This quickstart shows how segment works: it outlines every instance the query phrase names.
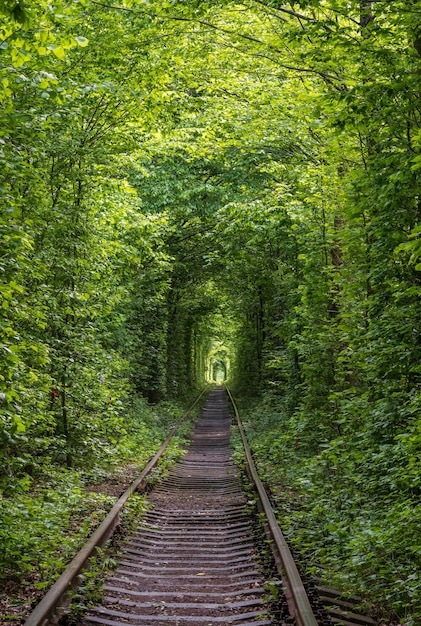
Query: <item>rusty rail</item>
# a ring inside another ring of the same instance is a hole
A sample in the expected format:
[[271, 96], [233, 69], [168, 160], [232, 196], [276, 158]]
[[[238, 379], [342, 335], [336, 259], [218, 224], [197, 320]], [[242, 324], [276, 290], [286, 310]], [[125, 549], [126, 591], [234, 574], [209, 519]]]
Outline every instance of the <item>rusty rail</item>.
[[[102, 601], [89, 609], [80, 622], [84, 626], [199, 626], [220, 626], [228, 624], [247, 626], [271, 626], [275, 623], [264, 585], [264, 577], [256, 562], [246, 497], [229, 448], [231, 426], [228, 399], [224, 391], [218, 387], [209, 395], [201, 415], [196, 422], [186, 454], [153, 489], [148, 496], [150, 507], [138, 526], [125, 541], [117, 567], [104, 583]], [[282, 599], [282, 615], [287, 615], [287, 605]]]
[[181, 417], [179, 421], [172, 429], [158, 451], [140, 474], [119, 499], [103, 521], [70, 563], [58, 579], [52, 586], [27, 619], [24, 626], [43, 626], [48, 624], [55, 612], [60, 610], [60, 604], [85, 566], [87, 561], [95, 552], [97, 547], [103, 546], [112, 534], [117, 524], [119, 515], [129, 497], [137, 490], [140, 489], [146, 477], [155, 466], [168, 446], [179, 424], [191, 411], [208, 388], [204, 388], [194, 401]]
[[291, 615], [296, 621], [297, 626], [318, 626], [318, 622], [314, 614], [305, 589], [294, 560], [274, 514], [269, 498], [263, 485], [258, 475], [252, 456], [244, 428], [241, 421], [238, 410], [230, 390], [226, 387], [227, 392], [231, 401], [235, 414], [246, 457], [249, 473], [255, 485], [274, 543], [282, 564], [284, 585], [287, 587], [286, 594]]

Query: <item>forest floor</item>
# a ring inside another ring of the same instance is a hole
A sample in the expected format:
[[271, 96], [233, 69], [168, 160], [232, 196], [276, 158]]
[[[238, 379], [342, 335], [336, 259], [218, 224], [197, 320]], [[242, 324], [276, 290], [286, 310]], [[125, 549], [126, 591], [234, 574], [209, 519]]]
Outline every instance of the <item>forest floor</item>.
[[[44, 581], [53, 578], [40, 568], [23, 577], [18, 576], [0, 579], [0, 626], [9, 626], [15, 624], [23, 624], [46, 592], [47, 588]], [[132, 464], [127, 464], [111, 471], [107, 474], [102, 472], [97, 481], [93, 480], [83, 486], [85, 494], [98, 494], [108, 499], [108, 510], [126, 489], [140, 472], [139, 466]], [[71, 526], [67, 530], [66, 535], [80, 535], [80, 529], [90, 515], [86, 510], [80, 511], [75, 511], [72, 517]], [[293, 492], [286, 494], [283, 490], [281, 494], [277, 494], [283, 505], [288, 506], [288, 500], [294, 500], [298, 495]], [[100, 517], [93, 516], [93, 524], [98, 525], [105, 516], [107, 512], [102, 508]], [[383, 626], [398, 626], [396, 621], [386, 622], [380, 620], [379, 624]], [[91, 525], [88, 530], [88, 536], [95, 527]]]
[[[20, 577], [0, 580], [0, 626], [9, 626], [13, 624], [23, 624], [37, 604], [45, 594], [46, 588], [39, 589], [40, 580], [45, 577], [45, 573], [39, 570], [26, 575], [24, 579]], [[99, 482], [90, 484], [85, 487], [86, 493], [95, 493], [110, 497], [116, 501], [141, 471], [136, 465], [129, 464], [115, 470]], [[86, 514], [85, 510], [80, 516], [76, 515], [72, 522], [72, 528], [70, 532], [77, 532], [84, 521]]]

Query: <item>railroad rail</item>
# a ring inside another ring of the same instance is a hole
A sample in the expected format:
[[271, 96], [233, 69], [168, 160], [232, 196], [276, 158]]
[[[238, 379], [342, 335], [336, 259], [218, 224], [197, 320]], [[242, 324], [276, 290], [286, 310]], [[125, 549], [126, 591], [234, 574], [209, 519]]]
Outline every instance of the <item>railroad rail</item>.
[[[226, 388], [234, 411], [237, 424], [242, 441], [246, 459], [247, 471], [254, 485], [259, 498], [261, 508], [265, 514], [267, 536], [272, 540], [272, 550], [282, 579], [290, 614], [297, 626], [310, 626], [328, 623], [341, 626], [377, 626], [375, 621], [371, 618], [358, 612], [358, 608], [362, 601], [361, 597], [354, 595], [350, 596], [311, 581], [309, 585], [305, 586], [294, 559], [277, 521], [268, 496], [256, 469], [243, 425], [234, 399], [229, 389]], [[320, 609], [324, 607], [325, 611]]]
[[[92, 608], [84, 617], [83, 626], [125, 626], [129, 625], [180, 626], [211, 626], [215, 625], [264, 626], [268, 625], [323, 626], [336, 623], [346, 626], [375, 626], [375, 622], [353, 611], [353, 600], [340, 598], [340, 593], [321, 587], [309, 596], [271, 508], [269, 499], [258, 476], [234, 400], [228, 389], [243, 442], [248, 469], [265, 515], [267, 529], [284, 591], [276, 601], [270, 598], [253, 536], [252, 523], [238, 471], [231, 458], [230, 441], [230, 413], [226, 392], [219, 386], [209, 394], [201, 416], [196, 423], [187, 454], [151, 492], [148, 497], [151, 508], [141, 520], [137, 529], [125, 542], [117, 568], [104, 584], [102, 604]], [[53, 588], [28, 619], [25, 626], [44, 626], [52, 622], [59, 590]], [[72, 563], [64, 585], [68, 589], [75, 577]], [[330, 616], [321, 604], [330, 607]], [[144, 482], [139, 476], [137, 487]]]
[[[175, 424], [157, 452], [149, 462], [141, 473], [121, 496], [103, 521], [72, 560], [65, 570], [34, 609], [25, 622], [24, 626], [45, 626], [49, 624], [56, 624], [60, 616], [69, 605], [69, 593], [78, 586], [79, 576], [86, 566], [90, 557], [96, 553], [97, 549], [103, 546], [112, 535], [118, 523], [122, 509], [131, 495], [138, 490], [142, 490], [146, 485], [146, 480], [151, 471], [155, 468], [168, 446], [179, 424]], [[199, 401], [206, 391], [205, 387], [197, 396], [189, 407], [181, 417], [179, 423], [187, 418], [189, 414]]]

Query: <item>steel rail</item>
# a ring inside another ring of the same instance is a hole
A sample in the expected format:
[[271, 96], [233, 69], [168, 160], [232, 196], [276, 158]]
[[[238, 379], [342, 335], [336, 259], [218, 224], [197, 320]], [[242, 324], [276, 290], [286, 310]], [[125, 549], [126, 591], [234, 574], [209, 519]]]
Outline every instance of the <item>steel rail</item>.
[[207, 389], [206, 386], [173, 427], [159, 449], [141, 473], [133, 482], [115, 504], [102, 522], [90, 537], [82, 548], [73, 559], [25, 621], [24, 626], [45, 626], [56, 611], [60, 609], [59, 605], [84, 567], [87, 561], [95, 552], [97, 547], [103, 546], [112, 534], [117, 524], [119, 515], [127, 500], [136, 490], [140, 489], [146, 477], [155, 466], [168, 446], [180, 422], [187, 417]]
[[225, 387], [228, 394], [234, 410], [247, 461], [250, 475], [255, 485], [273, 539], [282, 564], [284, 582], [288, 589], [287, 598], [291, 616], [296, 620], [297, 626], [318, 626], [318, 622], [314, 614], [295, 562], [277, 521], [268, 496], [255, 466], [244, 428], [241, 421], [237, 407], [231, 392], [228, 387]]

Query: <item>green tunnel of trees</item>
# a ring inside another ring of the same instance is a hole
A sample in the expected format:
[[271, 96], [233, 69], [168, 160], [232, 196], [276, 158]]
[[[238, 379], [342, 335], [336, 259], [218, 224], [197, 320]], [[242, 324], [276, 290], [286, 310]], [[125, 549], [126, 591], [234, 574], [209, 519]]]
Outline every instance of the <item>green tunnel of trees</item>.
[[416, 625], [421, 603], [420, 561], [421, 343], [421, 187], [421, 3], [414, 1], [297, 0], [189, 1], [1, 0], [0, 47], [1, 327], [0, 402], [0, 476], [4, 497], [30, 488], [49, 466], [80, 468], [98, 461], [126, 440], [141, 397], [153, 404], [169, 398], [186, 398], [208, 381], [226, 376], [248, 412], [250, 435], [258, 461], [281, 502], [291, 496], [280, 515], [292, 542], [342, 586], [366, 594], [391, 617]]

